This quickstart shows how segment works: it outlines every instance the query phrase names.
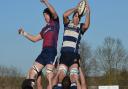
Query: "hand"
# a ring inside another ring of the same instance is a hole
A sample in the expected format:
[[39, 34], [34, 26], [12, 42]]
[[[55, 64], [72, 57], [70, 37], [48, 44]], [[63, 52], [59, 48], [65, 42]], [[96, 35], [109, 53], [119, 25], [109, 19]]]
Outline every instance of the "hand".
[[22, 29], [21, 27], [18, 31], [18, 32], [20, 35], [24, 33], [23, 27]]
[[77, 11], [78, 9], [78, 8], [80, 5], [81, 1], [77, 4], [76, 9]]
[[88, 2], [85, 3], [87, 3], [85, 7], [86, 9], [86, 13], [90, 13], [90, 8]]
[[22, 29], [24, 28], [20, 28], [18, 31], [19, 34], [25, 36], [28, 34]]
[[75, 82], [76, 81], [80, 80], [79, 79], [79, 75], [74, 75]]
[[40, 2], [44, 3], [48, 2], [48, 0], [40, 0]]

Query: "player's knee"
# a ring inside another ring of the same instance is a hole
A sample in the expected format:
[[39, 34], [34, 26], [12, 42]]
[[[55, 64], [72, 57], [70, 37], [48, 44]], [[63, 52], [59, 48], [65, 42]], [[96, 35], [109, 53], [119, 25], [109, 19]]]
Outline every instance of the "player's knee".
[[38, 75], [40, 71], [36, 65], [33, 65], [32, 68], [36, 75]]
[[72, 82], [73, 80], [73, 82], [78, 79], [78, 76], [79, 72], [77, 68], [72, 68], [70, 71], [70, 77]]
[[46, 69], [46, 73], [47, 75], [51, 73], [53, 73], [53, 68], [47, 67]]
[[46, 70], [46, 76], [49, 82], [51, 82], [53, 78], [54, 74], [53, 72], [53, 68], [49, 67], [47, 67]]
[[33, 79], [25, 79], [22, 84], [22, 89], [33, 89], [33, 88], [35, 84], [35, 80]]
[[78, 68], [72, 68], [70, 71], [70, 76], [73, 75], [78, 75], [79, 73], [79, 72]]
[[41, 70], [40, 71], [36, 65], [33, 65], [29, 72], [28, 77], [27, 75], [27, 79], [37, 79], [38, 76]]
[[67, 73], [67, 68], [65, 66], [61, 65], [60, 64], [59, 69], [61, 75], [66, 75]]

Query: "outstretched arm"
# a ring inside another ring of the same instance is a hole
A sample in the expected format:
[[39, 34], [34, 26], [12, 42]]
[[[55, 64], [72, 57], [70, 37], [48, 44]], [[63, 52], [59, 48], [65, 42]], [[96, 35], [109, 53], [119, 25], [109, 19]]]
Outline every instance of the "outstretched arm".
[[18, 31], [20, 35], [22, 35], [28, 39], [33, 42], [36, 42], [42, 39], [41, 35], [39, 34], [35, 36], [31, 35], [23, 30], [23, 28], [20, 28]]
[[52, 14], [54, 18], [55, 19], [56, 19], [58, 15], [57, 14], [54, 8], [48, 1], [49, 0], [39, 0], [47, 6], [48, 9], [49, 7], [49, 9]]
[[85, 32], [88, 28], [90, 24], [90, 11], [89, 4], [87, 2], [86, 9], [87, 9], [86, 12], [85, 16], [86, 18], [84, 25], [82, 26], [82, 30]]

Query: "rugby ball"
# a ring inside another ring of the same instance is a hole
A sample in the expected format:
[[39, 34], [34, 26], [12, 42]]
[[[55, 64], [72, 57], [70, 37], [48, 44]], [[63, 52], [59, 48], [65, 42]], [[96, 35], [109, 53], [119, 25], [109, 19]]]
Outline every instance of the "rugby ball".
[[86, 2], [87, 1], [83, 0], [79, 3], [77, 10], [78, 9], [79, 16], [80, 15], [82, 16], [85, 15], [86, 11]]

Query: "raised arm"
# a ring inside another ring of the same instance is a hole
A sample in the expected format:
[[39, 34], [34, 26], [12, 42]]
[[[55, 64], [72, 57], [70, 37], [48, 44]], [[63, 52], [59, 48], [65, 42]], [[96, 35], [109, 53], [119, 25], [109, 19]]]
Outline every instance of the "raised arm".
[[82, 71], [81, 67], [79, 67], [80, 76], [81, 88], [82, 89], [87, 89], [87, 85], [85, 79], [85, 77]]
[[71, 9], [70, 9], [66, 11], [63, 15], [63, 19], [64, 23], [65, 24], [69, 22], [68, 16], [69, 16], [78, 9], [76, 7]]
[[81, 89], [81, 85], [79, 81], [79, 78], [77, 81], [76, 79], [77, 89]]
[[18, 31], [19, 34], [25, 37], [29, 40], [33, 42], [36, 42], [42, 39], [41, 35], [39, 34], [35, 36], [32, 35], [24, 31], [23, 28], [20, 28]]
[[49, 0], [40, 0], [41, 2], [45, 4], [48, 9], [49, 7], [49, 9], [52, 14], [55, 20], [58, 16], [54, 8], [48, 1]]
[[84, 25], [82, 26], [82, 30], [85, 31], [87, 30], [90, 24], [90, 11], [89, 4], [87, 2], [86, 9], [87, 9], [86, 12], [85, 17], [86, 19]]

